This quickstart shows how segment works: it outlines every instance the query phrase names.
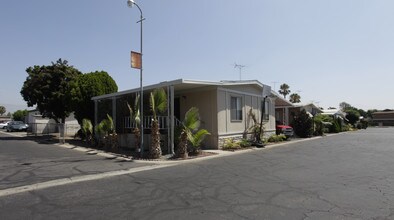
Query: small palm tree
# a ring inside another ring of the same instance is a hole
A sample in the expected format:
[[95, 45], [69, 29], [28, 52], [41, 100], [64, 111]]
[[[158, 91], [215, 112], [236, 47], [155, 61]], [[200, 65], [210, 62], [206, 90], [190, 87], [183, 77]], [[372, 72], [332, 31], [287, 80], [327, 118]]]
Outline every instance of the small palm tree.
[[107, 113], [107, 118], [102, 120], [95, 128], [96, 133], [99, 135], [99, 139], [98, 142], [99, 146], [106, 145], [111, 145], [112, 149], [116, 147], [116, 133], [114, 128], [114, 124], [112, 118]]
[[204, 129], [198, 130], [198, 127], [199, 129], [201, 123], [198, 108], [194, 107], [192, 107], [186, 112], [185, 117], [182, 123], [182, 129], [180, 137], [180, 140], [176, 154], [176, 157], [185, 158], [189, 157], [188, 156], [188, 152], [187, 147], [189, 141], [192, 144], [193, 148], [193, 153], [197, 153], [200, 149], [201, 142], [203, 141], [206, 136], [211, 134], [206, 130]]
[[294, 93], [290, 95], [290, 100], [289, 101], [293, 103], [300, 103], [301, 102], [301, 98], [299, 94], [295, 93]]
[[92, 142], [93, 126], [90, 120], [88, 119], [83, 119], [82, 122], [81, 130], [85, 138], [86, 142], [90, 143]]
[[198, 154], [201, 150], [201, 148], [200, 147], [202, 142], [208, 134], [209, 136], [210, 134], [207, 130], [203, 129], [201, 129], [196, 132], [188, 136], [188, 140], [190, 141], [192, 148], [193, 146], [191, 153]]
[[136, 144], [135, 148], [136, 146], [137, 151], [139, 151], [141, 146], [139, 145], [141, 144], [140, 141], [141, 137], [140, 126], [141, 119], [140, 118], [140, 106], [139, 101], [140, 95], [138, 94], [135, 98], [133, 107], [131, 107], [129, 103], [127, 103], [130, 113], [130, 118], [132, 122], [135, 122], [135, 126], [132, 131], [132, 132], [135, 136]]
[[166, 111], [167, 109], [167, 96], [164, 90], [165, 89], [159, 88], [161, 89], [156, 89], [152, 92], [150, 94], [150, 104], [151, 110], [153, 114], [151, 132], [151, 142], [149, 150], [150, 156], [150, 158], [156, 159], [161, 157], [162, 153], [160, 143], [160, 137], [159, 124], [158, 120], [157, 115], [162, 113]]
[[98, 137], [97, 138], [96, 142], [98, 146], [98, 147], [102, 147], [104, 144], [104, 138], [106, 134], [105, 129], [106, 125], [105, 127], [105, 124], [104, 120], [100, 122], [100, 123], [96, 125], [94, 129], [96, 134], [97, 134]]

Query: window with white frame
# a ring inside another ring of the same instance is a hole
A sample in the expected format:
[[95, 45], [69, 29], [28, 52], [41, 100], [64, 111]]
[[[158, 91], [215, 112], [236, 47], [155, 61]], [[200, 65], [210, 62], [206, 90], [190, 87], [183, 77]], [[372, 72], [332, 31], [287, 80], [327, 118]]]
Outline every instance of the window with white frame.
[[263, 117], [263, 121], [267, 121], [269, 120], [270, 110], [270, 100], [268, 98], [264, 98], [266, 99], [263, 99], [261, 107]]
[[230, 110], [231, 114], [231, 120], [234, 121], [241, 121], [242, 119], [242, 99], [243, 98], [234, 96], [232, 97], [231, 98], [231, 106]]

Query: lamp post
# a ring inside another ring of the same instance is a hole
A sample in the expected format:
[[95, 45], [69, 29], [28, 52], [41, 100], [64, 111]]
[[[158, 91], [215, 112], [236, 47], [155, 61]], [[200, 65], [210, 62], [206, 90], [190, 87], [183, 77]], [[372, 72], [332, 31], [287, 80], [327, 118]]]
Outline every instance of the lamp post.
[[141, 157], [143, 156], [144, 150], [143, 139], [144, 141], [144, 127], [143, 108], [143, 88], [142, 84], [143, 72], [142, 58], [143, 52], [143, 20], [145, 20], [141, 9], [138, 4], [135, 3], [134, 0], [127, 0], [127, 4], [131, 9], [134, 5], [137, 7], [140, 12], [140, 20], [136, 22], [141, 24], [140, 25], [140, 63], [138, 67], [139, 67], [140, 71], [140, 128], [141, 132], [140, 139], [141, 137], [140, 143]]

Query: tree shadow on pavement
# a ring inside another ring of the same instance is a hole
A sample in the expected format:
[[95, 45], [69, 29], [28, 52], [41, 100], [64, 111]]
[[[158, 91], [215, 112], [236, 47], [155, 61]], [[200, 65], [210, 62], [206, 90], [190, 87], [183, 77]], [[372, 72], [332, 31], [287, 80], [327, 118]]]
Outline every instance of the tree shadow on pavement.
[[0, 140], [9, 141], [21, 140], [26, 141], [34, 141], [40, 144], [51, 144], [58, 143], [58, 140], [55, 140], [53, 135], [32, 136], [29, 136], [25, 134], [22, 136], [0, 136]]

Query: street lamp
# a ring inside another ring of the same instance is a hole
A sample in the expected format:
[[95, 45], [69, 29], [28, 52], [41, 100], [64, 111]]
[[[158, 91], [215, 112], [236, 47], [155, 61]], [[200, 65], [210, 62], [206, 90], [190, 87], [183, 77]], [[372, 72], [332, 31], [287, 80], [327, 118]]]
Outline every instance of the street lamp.
[[[133, 68], [136, 68], [140, 69], [140, 118], [140, 125], [141, 133], [140, 137], [141, 139], [140, 141], [141, 157], [143, 156], [144, 148], [143, 142], [144, 136], [144, 127], [143, 108], [143, 88], [142, 84], [143, 70], [142, 62], [143, 46], [143, 20], [144, 20], [142, 11], [138, 4], [135, 3], [134, 0], [127, 0], [127, 4], [131, 9], [134, 5], [139, 9], [140, 13], [140, 20], [136, 22], [141, 24], [140, 25], [140, 45], [139, 64], [135, 67]], [[133, 67], [133, 63], [132, 66]]]

